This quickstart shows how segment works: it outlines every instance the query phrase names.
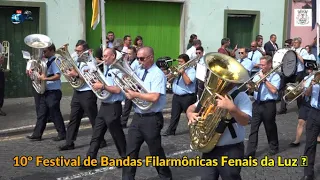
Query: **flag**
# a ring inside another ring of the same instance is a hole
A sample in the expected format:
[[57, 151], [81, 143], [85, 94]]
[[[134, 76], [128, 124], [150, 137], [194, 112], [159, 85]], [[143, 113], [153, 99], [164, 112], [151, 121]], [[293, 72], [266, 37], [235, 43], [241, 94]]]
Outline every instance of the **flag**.
[[91, 27], [94, 31], [96, 27], [99, 24], [100, 20], [100, 4], [99, 0], [92, 0], [92, 14]]
[[320, 4], [316, 2], [318, 0], [312, 0], [312, 31], [314, 29], [317, 22], [318, 21], [319, 21], [317, 18], [317, 4]]

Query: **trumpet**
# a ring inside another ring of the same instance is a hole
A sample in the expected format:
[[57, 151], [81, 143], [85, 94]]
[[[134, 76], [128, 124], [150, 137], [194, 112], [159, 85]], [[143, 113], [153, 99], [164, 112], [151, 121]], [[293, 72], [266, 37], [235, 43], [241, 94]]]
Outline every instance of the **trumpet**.
[[[304, 80], [297, 84], [298, 83], [288, 83], [285, 90], [285, 94], [283, 97], [284, 102], [287, 104], [289, 104], [293, 102], [298, 98], [303, 95], [304, 95], [305, 92], [304, 83], [306, 81], [313, 77], [314, 77], [314, 82], [315, 80], [316, 84], [320, 84], [320, 71], [315, 71], [308, 76], [306, 80]], [[312, 86], [312, 84], [309, 85]]]
[[172, 77], [166, 81], [170, 82], [181, 74], [178, 72], [183, 69], [184, 70], [188, 69], [190, 67], [195, 67], [198, 62], [199, 62], [200, 58], [201, 57], [197, 57], [195, 58], [191, 60], [190, 60], [184, 64], [180, 66], [176, 67], [178, 66], [175, 66], [169, 67], [170, 72], [172, 75]]

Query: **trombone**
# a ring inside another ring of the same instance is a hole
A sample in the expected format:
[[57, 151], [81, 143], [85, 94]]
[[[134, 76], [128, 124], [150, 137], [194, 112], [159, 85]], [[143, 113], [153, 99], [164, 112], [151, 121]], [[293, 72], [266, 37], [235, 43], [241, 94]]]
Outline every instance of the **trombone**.
[[197, 57], [191, 60], [190, 60], [184, 64], [180, 66], [175, 66], [169, 67], [169, 68], [171, 72], [170, 72], [172, 75], [172, 77], [166, 81], [170, 82], [180, 75], [179, 70], [183, 69], [185, 70], [189, 68], [190, 67], [195, 67], [200, 59], [198, 56]]
[[6, 68], [2, 67], [2, 65], [0, 65], [0, 71], [4, 72], [6, 73], [11, 71], [10, 68], [10, 45], [9, 41], [3, 41], [1, 44], [3, 48], [3, 52], [0, 52], [0, 57], [3, 56], [5, 56], [3, 57], [7, 60], [6, 64]]
[[[304, 95], [305, 91], [304, 82], [305, 82], [311, 78], [314, 77], [315, 82], [318, 84], [320, 84], [320, 71], [316, 71], [311, 74], [307, 78], [306, 80], [302, 80], [299, 84], [293, 83], [288, 83], [286, 88], [285, 90], [285, 94], [283, 97], [284, 102], [287, 104], [289, 104], [293, 102], [301, 96]], [[313, 85], [311, 84], [310, 84], [309, 87]]]

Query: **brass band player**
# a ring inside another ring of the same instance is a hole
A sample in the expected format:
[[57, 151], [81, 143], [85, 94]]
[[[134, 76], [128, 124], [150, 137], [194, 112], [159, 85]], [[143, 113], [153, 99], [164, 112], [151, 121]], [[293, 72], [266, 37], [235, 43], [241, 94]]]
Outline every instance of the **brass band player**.
[[[278, 97], [277, 93], [280, 85], [280, 75], [276, 72], [271, 72], [272, 68], [272, 58], [269, 56], [264, 56], [260, 58], [260, 67], [262, 70], [259, 75], [255, 76], [252, 81], [256, 83], [260, 87], [254, 91], [254, 98], [255, 100], [253, 104], [253, 115], [251, 123], [251, 128], [246, 155], [255, 157], [257, 148], [258, 140], [258, 136], [259, 128], [262, 122], [263, 122], [265, 128], [270, 149], [269, 154], [273, 155], [277, 153], [279, 149], [278, 136], [276, 121], [276, 101]], [[249, 88], [254, 88], [249, 85], [248, 83]]]
[[[6, 113], [1, 110], [2, 106], [3, 108], [4, 98], [5, 82], [5, 77], [4, 73], [1, 69], [1, 67], [0, 70], [0, 116], [6, 116]], [[4, 61], [4, 57], [2, 53], [4, 50], [4, 48], [0, 42], [0, 67], [3, 65]]]
[[[182, 112], [186, 112], [188, 107], [196, 102], [197, 98], [196, 93], [195, 95], [196, 87], [196, 72], [194, 68], [195, 67], [189, 67], [185, 69], [183, 68], [179, 69], [179, 73], [178, 77], [174, 78], [173, 81], [173, 88], [172, 86], [173, 93], [172, 106], [171, 115], [171, 119], [169, 127], [163, 135], [164, 136], [175, 135], [176, 130], [180, 119], [180, 116]], [[179, 55], [178, 60], [179, 66], [183, 66], [185, 64], [189, 61], [190, 61], [189, 56], [186, 54], [183, 54]], [[169, 75], [170, 80], [172, 76]]]
[[[71, 104], [70, 120], [68, 124], [67, 129], [66, 144], [59, 147], [60, 151], [71, 150], [75, 148], [74, 140], [76, 140], [81, 122], [81, 120], [85, 112], [88, 117], [90, 122], [93, 130], [95, 124], [95, 120], [98, 112], [97, 103], [97, 98], [87, 83], [84, 82], [84, 84], [82, 87], [75, 89], [72, 97]], [[89, 69], [88, 65], [87, 67], [82, 65], [86, 62], [78, 62], [78, 58], [81, 54], [89, 49], [87, 42], [83, 40], [79, 40], [76, 45], [75, 49], [75, 53], [71, 54], [73, 59], [77, 65], [79, 70], [83, 72]], [[75, 69], [70, 69], [66, 75], [72, 77], [83, 78]], [[107, 141], [103, 140], [100, 145], [101, 148], [106, 146], [106, 142]]]

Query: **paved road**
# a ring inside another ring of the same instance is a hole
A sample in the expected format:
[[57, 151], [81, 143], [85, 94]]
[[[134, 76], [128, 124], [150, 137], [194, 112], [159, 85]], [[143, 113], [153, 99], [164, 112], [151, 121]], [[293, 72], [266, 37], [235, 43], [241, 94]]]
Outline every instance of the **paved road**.
[[[91, 171], [81, 171], [76, 167], [36, 167], [33, 160], [25, 167], [13, 167], [14, 162], [13, 159], [16, 156], [31, 156], [33, 157], [41, 155], [47, 158], [54, 158], [58, 156], [63, 156], [66, 158], [74, 158], [79, 155], [83, 158], [87, 151], [91, 133], [91, 127], [87, 124], [83, 124], [81, 128], [76, 144], [76, 150], [60, 152], [56, 148], [64, 142], [53, 142], [50, 138], [56, 136], [55, 130], [49, 130], [45, 131], [44, 140], [40, 142], [30, 142], [23, 137], [27, 134], [12, 135], [5, 137], [0, 137], [0, 179], [5, 180], [9, 179], [14, 180], [29, 180], [82, 179], [86, 180], [115, 179], [121, 179], [121, 170], [113, 167], [106, 167]], [[288, 144], [294, 139], [297, 120], [296, 108], [289, 106], [289, 112], [284, 115], [277, 116], [277, 120], [280, 146], [280, 156], [290, 158], [297, 158], [302, 155], [305, 143], [303, 139], [301, 146], [296, 148], [289, 148]], [[259, 167], [246, 167], [242, 169], [242, 175], [243, 179], [262, 180], [298, 180], [304, 170], [300, 167]], [[176, 136], [163, 137], [163, 146], [168, 156], [177, 158], [185, 156], [194, 157], [201, 154], [189, 150], [189, 137], [185, 115], [182, 115]], [[175, 180], [200, 180], [199, 176], [200, 172], [198, 167], [171, 167]], [[154, 180], [158, 179], [155, 168], [151, 167], [140, 167], [137, 171], [136, 179], [143, 179]], [[114, 158], [119, 157], [109, 132], [106, 135], [108, 146], [100, 150], [99, 155], [106, 155]], [[266, 136], [262, 125], [259, 138], [258, 158], [263, 158], [266, 154], [268, 150]], [[6, 106], [6, 111], [10, 113], [15, 112], [15, 122], [23, 121], [24, 116], [19, 116], [22, 107], [30, 109], [30, 115], [33, 107], [19, 104], [15, 105]], [[143, 144], [140, 154], [140, 158], [149, 154], [146, 144]], [[165, 119], [164, 131], [168, 125], [170, 116], [169, 112], [164, 113]], [[316, 164], [317, 179], [320, 180], [320, 164], [318, 160]], [[1, 125], [10, 122], [13, 118], [1, 119]], [[70, 110], [62, 108], [65, 115]], [[248, 136], [250, 126], [246, 126], [246, 131]], [[20, 103], [26, 102], [22, 98]], [[65, 108], [69, 102], [66, 101]], [[317, 156], [319, 161], [319, 150]], [[30, 125], [26, 122], [24, 125]], [[124, 133], [127, 134], [127, 128]]]

